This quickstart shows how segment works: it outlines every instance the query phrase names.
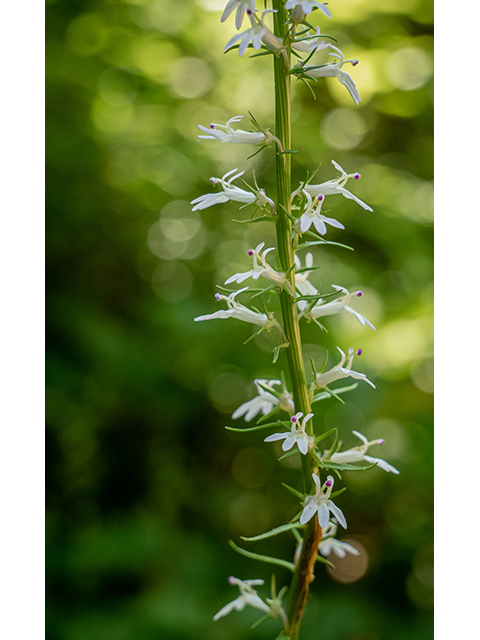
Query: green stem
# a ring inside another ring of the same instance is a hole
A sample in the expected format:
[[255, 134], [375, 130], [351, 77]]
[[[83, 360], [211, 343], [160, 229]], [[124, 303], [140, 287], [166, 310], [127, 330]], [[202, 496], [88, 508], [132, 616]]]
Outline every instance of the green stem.
[[[306, 529], [303, 542], [302, 553], [295, 570], [289, 590], [287, 609], [289, 627], [287, 631], [289, 640], [297, 640], [301, 621], [309, 590], [322, 533], [316, 518], [312, 518]], [[291, 154], [282, 154], [277, 149], [276, 158], [277, 200], [277, 212], [278, 216], [276, 226], [278, 255], [282, 270], [287, 271], [292, 268], [289, 276], [293, 291], [295, 291], [294, 244], [291, 222], [286, 212], [291, 215]], [[306, 380], [296, 303], [288, 291], [283, 290], [281, 294], [281, 304], [284, 330], [289, 346], [286, 351], [292, 386], [293, 397], [296, 409], [305, 415], [311, 411]], [[274, 58], [275, 94], [275, 133], [281, 142], [283, 149], [291, 149], [291, 141], [290, 77], [285, 58], [281, 55]], [[273, 8], [278, 11], [274, 15], [274, 27], [275, 35], [285, 41], [288, 16], [282, 0], [273, 0]], [[302, 471], [305, 491], [310, 491], [313, 483], [311, 475], [315, 465], [311, 454], [302, 456]], [[290, 58], [289, 45], [286, 59]]]

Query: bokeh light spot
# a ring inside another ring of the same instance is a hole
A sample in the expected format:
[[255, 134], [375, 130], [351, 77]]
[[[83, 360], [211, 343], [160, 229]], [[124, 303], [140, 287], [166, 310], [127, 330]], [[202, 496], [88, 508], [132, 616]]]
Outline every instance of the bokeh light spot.
[[222, 413], [229, 413], [241, 404], [246, 392], [247, 385], [245, 379], [242, 374], [235, 369], [234, 371], [230, 370], [225, 370], [213, 376], [210, 380], [208, 386], [208, 393], [211, 400], [215, 407]]
[[346, 108], [338, 108], [329, 112], [323, 120], [321, 124], [321, 129], [325, 142], [332, 148], [345, 150], [352, 149], [358, 145], [362, 140], [368, 128], [363, 117], [352, 109]]
[[359, 551], [359, 555], [354, 555], [349, 553], [343, 558], [338, 557], [331, 554], [328, 559], [334, 564], [335, 568], [327, 567], [327, 571], [331, 578], [340, 583], [352, 583], [362, 578], [367, 572], [369, 564], [369, 555], [366, 549], [357, 539], [349, 538], [343, 538], [342, 541], [352, 545]]
[[389, 56], [386, 62], [386, 74], [393, 86], [404, 91], [410, 91], [422, 87], [427, 81], [432, 71], [432, 62], [428, 53], [417, 47], [405, 47], [394, 52]]
[[80, 56], [91, 56], [100, 52], [104, 47], [107, 41], [109, 31], [107, 27], [99, 16], [95, 14], [83, 14], [71, 21], [68, 25], [66, 35], [68, 44], [72, 52]]
[[169, 70], [169, 86], [172, 93], [179, 98], [188, 99], [201, 97], [209, 92], [213, 83], [213, 74], [208, 64], [204, 61], [200, 59], [192, 57], [183, 57], [173, 62]]
[[254, 492], [249, 492], [241, 495], [232, 501], [230, 507], [230, 528], [233, 533], [249, 536], [259, 534], [267, 530], [271, 527], [272, 517], [272, 509], [270, 501], [260, 493]]

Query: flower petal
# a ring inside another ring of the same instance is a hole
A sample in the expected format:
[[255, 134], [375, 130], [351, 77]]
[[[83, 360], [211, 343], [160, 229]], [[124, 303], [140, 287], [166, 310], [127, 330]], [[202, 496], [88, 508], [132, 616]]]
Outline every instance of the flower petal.
[[341, 526], [346, 529], [347, 525], [345, 517], [343, 513], [340, 508], [339, 508], [334, 504], [332, 500], [328, 500], [328, 507], [329, 509], [336, 518]]
[[305, 507], [300, 517], [300, 524], [304, 524], [310, 520], [315, 514], [317, 510], [317, 506], [313, 500], [311, 500]]

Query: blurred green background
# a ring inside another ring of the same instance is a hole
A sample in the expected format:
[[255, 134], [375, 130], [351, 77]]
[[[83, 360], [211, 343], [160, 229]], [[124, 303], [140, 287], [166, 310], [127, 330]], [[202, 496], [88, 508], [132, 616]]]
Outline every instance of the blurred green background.
[[[247, 215], [232, 203], [192, 214], [189, 200], [211, 190], [208, 180], [238, 166], [273, 195], [272, 151], [265, 151], [248, 161], [249, 148], [197, 140], [197, 124], [222, 123], [235, 114], [245, 115], [243, 128], [249, 129], [248, 109], [266, 126], [272, 126], [272, 58], [252, 59], [221, 51], [235, 31], [234, 18], [219, 24], [225, 0], [50, 0], [47, 4], [47, 239], [48, 243], [47, 382], [47, 639], [52, 640], [230, 640], [276, 638], [278, 620], [249, 631], [258, 614], [252, 609], [212, 622], [213, 614], [237, 595], [227, 577], [270, 579], [271, 568], [237, 555], [227, 544], [287, 522], [299, 508], [280, 483], [298, 484], [298, 461], [277, 464], [278, 449], [263, 442], [264, 432], [243, 435], [225, 431], [233, 409], [252, 396], [254, 377], [279, 377], [270, 357], [275, 335], [247, 343], [252, 328], [238, 321], [194, 323], [193, 317], [216, 310], [215, 285], [233, 273], [249, 269], [246, 251], [263, 240], [271, 247], [273, 230], [269, 224], [239, 225], [231, 219]], [[363, 100], [358, 108], [336, 79], [318, 80], [315, 101], [303, 83], [293, 83], [293, 146], [304, 151], [293, 157], [294, 186], [321, 163], [318, 182], [333, 178], [332, 157], [348, 171], [363, 173], [351, 189], [375, 210], [371, 214], [341, 197], [329, 198], [330, 215], [343, 221], [346, 231], [329, 230], [327, 238], [353, 245], [354, 253], [336, 248], [314, 250], [317, 270], [311, 280], [324, 291], [333, 283], [366, 291], [355, 307], [377, 325], [377, 333], [361, 327], [352, 316], [327, 318], [328, 335], [312, 325], [304, 326], [305, 352], [320, 365], [328, 349], [331, 366], [337, 362], [335, 346], [364, 349], [353, 365], [377, 384], [377, 390], [361, 384], [342, 405], [332, 399], [316, 405], [316, 432], [337, 426], [346, 447], [357, 445], [351, 429], [387, 440], [382, 450], [373, 450], [400, 469], [399, 477], [376, 470], [343, 476], [349, 490], [338, 499], [350, 526], [341, 536], [364, 548], [365, 566], [333, 574], [319, 564], [302, 630], [304, 640], [426, 640], [432, 637], [432, 391], [432, 176], [432, 96], [433, 4], [428, 0], [331, 0], [331, 22], [314, 13], [311, 21], [339, 39], [344, 55], [361, 60], [351, 72]], [[290, 558], [295, 545], [287, 535], [248, 549]], [[289, 580], [281, 568], [275, 572], [280, 586]]]

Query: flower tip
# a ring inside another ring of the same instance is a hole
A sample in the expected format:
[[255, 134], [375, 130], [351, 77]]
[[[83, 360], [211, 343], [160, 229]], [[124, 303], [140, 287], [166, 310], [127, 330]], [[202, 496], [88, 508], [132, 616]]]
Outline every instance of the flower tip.
[[215, 178], [211, 177], [209, 180], [211, 184], [215, 184], [216, 183]]
[[359, 60], [353, 60], [352, 62], [352, 66], [356, 66], [359, 62]]
[[228, 581], [231, 585], [233, 585], [235, 580], [234, 576], [229, 576]]
[[249, 256], [253, 256], [254, 255], [254, 251], [250, 249], [249, 251], [248, 249], [248, 254]]
[[357, 172], [358, 173], [355, 173], [353, 177], [354, 177], [355, 181], [356, 180], [360, 179], [361, 175], [361, 174]]
[[362, 354], [363, 352], [364, 351], [360, 348], [356, 351], [356, 355], [358, 355], [358, 356]]
[[357, 297], [359, 297], [363, 296], [363, 291], [361, 290], [356, 293]]
[[212, 122], [209, 126], [210, 129], [215, 129], [215, 124], [213, 123]]
[[292, 416], [291, 418], [291, 422], [295, 423], [297, 422], [297, 418], [296, 416]]
[[326, 480], [325, 485], [327, 487], [331, 487], [333, 485], [333, 481], [331, 480]]
[[320, 194], [317, 197], [317, 199], [319, 202], [323, 200], [324, 199], [324, 195]]
[[253, 12], [249, 7], [246, 12], [248, 16], [252, 15]]
[[220, 294], [216, 293], [215, 296], [216, 300], [219, 301], [221, 300]]
[[385, 443], [385, 439], [381, 438], [383, 439], [380, 439], [378, 443], [379, 445], [383, 445]]

